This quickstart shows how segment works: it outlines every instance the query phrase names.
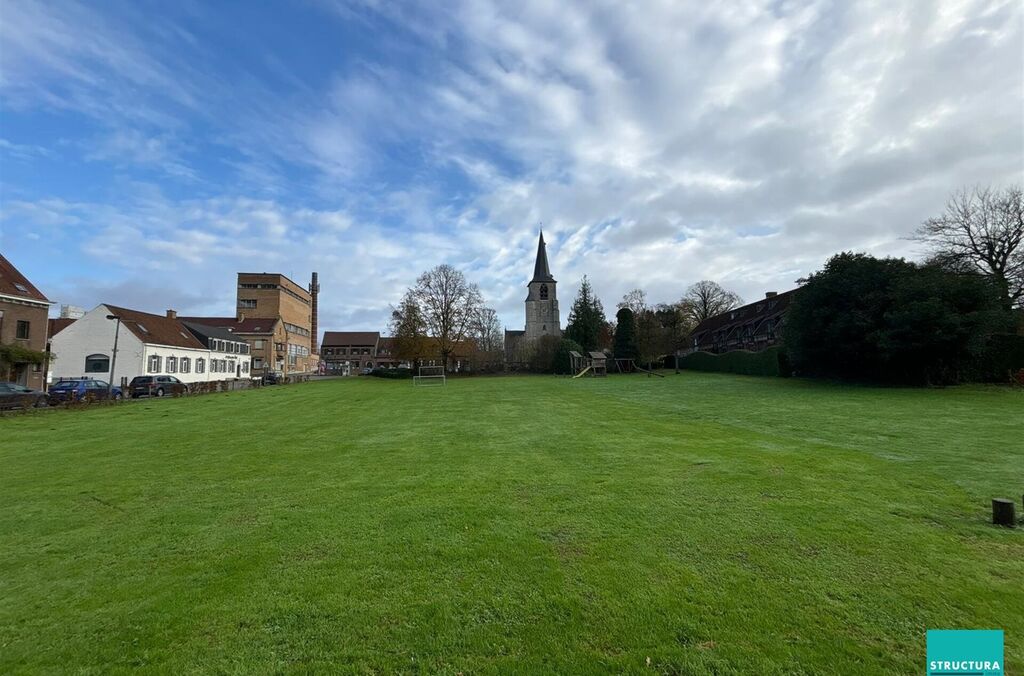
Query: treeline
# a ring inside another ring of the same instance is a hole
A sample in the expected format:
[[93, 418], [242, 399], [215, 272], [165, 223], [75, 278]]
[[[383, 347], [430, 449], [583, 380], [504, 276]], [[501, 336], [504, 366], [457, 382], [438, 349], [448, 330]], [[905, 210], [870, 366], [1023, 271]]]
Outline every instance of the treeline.
[[[942, 214], [924, 222], [914, 235], [928, 250], [928, 258], [920, 263], [848, 252], [835, 255], [821, 270], [802, 280], [787, 311], [781, 345], [766, 354], [739, 351], [723, 355], [696, 354], [685, 357], [685, 368], [756, 374], [802, 375], [899, 384], [948, 384], [971, 381], [998, 381], [1024, 376], [1024, 192], [1017, 185], [1001, 190], [982, 188], [958, 191], [950, 198]], [[740, 298], [712, 281], [703, 281], [691, 286], [677, 303], [649, 306], [644, 292], [638, 288], [623, 296], [613, 323], [606, 320], [600, 303], [585, 277], [570, 313], [565, 339], [587, 350], [599, 349], [647, 365], [683, 350], [694, 327], [702, 321], [743, 304]], [[548, 348], [553, 371], [564, 367], [558, 355], [566, 350], [554, 344]]]
[[671, 355], [684, 348], [692, 329], [703, 320], [742, 305], [739, 295], [723, 288], [714, 281], [704, 280], [690, 286], [677, 302], [648, 305], [646, 291], [634, 289], [627, 293], [618, 304], [614, 320], [608, 320], [601, 300], [595, 294], [588, 277], [584, 275], [570, 310], [563, 338], [549, 337], [539, 340], [521, 360], [527, 369], [535, 372], [565, 374], [570, 372], [569, 352], [573, 350], [580, 352], [599, 351], [610, 353], [614, 358], [630, 360], [652, 369], [665, 355]]

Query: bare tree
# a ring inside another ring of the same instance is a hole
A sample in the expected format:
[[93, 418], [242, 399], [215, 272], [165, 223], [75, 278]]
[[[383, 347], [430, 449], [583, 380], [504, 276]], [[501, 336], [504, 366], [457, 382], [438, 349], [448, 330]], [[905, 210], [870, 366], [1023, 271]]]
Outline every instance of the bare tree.
[[687, 338], [694, 326], [688, 307], [681, 303], [674, 304], [659, 304], [654, 312], [661, 330], [660, 338], [661, 342], [660, 347], [662, 354], [673, 355], [676, 369], [678, 371], [677, 353], [685, 346]]
[[646, 300], [646, 293], [641, 289], [637, 288], [626, 293], [616, 307], [619, 309], [625, 308], [629, 308], [635, 316], [638, 316], [647, 309]]
[[504, 346], [504, 337], [503, 330], [496, 311], [492, 308], [480, 307], [471, 328], [470, 335], [475, 341], [478, 352], [486, 368], [500, 364], [503, 356]]
[[424, 354], [427, 346], [426, 323], [414, 294], [412, 290], [407, 290], [397, 307], [393, 307], [390, 325], [390, 333], [394, 337], [396, 356], [400, 359], [409, 361], [415, 370]]
[[1019, 306], [1024, 298], [1024, 190], [1019, 186], [1012, 186], [1002, 190], [976, 187], [972, 190], [963, 189], [953, 194], [948, 200], [943, 215], [926, 220], [915, 234], [915, 238], [929, 245], [932, 255], [932, 261], [949, 269], [961, 272], [976, 272], [993, 277], [1004, 294], [1008, 307]]
[[420, 275], [412, 292], [431, 336], [435, 339], [443, 364], [447, 368], [449, 358], [459, 342], [464, 341], [471, 329], [482, 304], [482, 298], [477, 286], [468, 282], [462, 272], [445, 263]]
[[716, 282], [708, 280], [702, 280], [689, 287], [679, 304], [689, 316], [694, 326], [709, 318], [740, 306], [743, 302], [739, 295], [723, 288]]

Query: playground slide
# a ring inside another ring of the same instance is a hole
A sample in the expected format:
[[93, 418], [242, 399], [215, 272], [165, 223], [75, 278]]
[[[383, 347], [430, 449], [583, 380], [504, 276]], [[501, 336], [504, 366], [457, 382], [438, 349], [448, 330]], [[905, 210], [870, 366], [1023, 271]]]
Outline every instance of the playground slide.
[[584, 375], [589, 371], [590, 371], [592, 367], [588, 366], [585, 368], [580, 372], [574, 376], [573, 377], [574, 379], [580, 377]]

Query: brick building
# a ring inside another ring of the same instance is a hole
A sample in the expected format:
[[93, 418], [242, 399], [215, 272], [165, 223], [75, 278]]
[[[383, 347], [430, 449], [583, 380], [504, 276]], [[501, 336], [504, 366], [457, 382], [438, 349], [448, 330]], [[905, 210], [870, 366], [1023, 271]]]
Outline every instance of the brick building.
[[45, 385], [45, 366], [39, 356], [45, 353], [47, 343], [49, 300], [0, 253], [0, 346], [7, 347], [0, 355], [0, 381], [12, 381], [36, 389], [43, 389]]
[[[321, 357], [325, 366], [325, 375], [358, 375], [362, 369], [412, 367], [411, 360], [398, 356], [395, 338], [382, 336], [377, 332], [343, 331], [339, 332], [327, 331], [320, 344]], [[473, 370], [479, 353], [473, 340], [459, 342], [450, 357], [450, 369], [457, 372]], [[441, 357], [434, 338], [424, 337], [419, 357], [420, 364], [426, 366], [441, 366]]]
[[758, 351], [777, 344], [780, 340], [786, 312], [795, 290], [782, 293], [768, 292], [763, 299], [720, 314], [703, 321], [691, 332], [690, 345], [686, 352], [702, 351], [716, 353], [738, 350]]
[[317, 373], [319, 365], [316, 342], [316, 297], [320, 288], [314, 272], [308, 291], [281, 273], [237, 273], [236, 315], [232, 317], [184, 317], [183, 319], [206, 325], [224, 328], [243, 338], [249, 343], [252, 357], [252, 372], [255, 377], [271, 371], [286, 373]]

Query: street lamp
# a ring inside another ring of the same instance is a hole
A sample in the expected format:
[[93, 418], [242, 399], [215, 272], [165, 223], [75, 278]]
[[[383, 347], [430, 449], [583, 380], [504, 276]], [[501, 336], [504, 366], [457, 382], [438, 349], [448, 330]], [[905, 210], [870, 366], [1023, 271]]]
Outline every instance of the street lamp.
[[110, 378], [108, 384], [108, 399], [112, 398], [113, 381], [115, 374], [117, 350], [120, 321], [121, 319], [119, 315], [107, 314], [106, 319], [116, 321], [115, 330], [115, 335], [112, 354]]

